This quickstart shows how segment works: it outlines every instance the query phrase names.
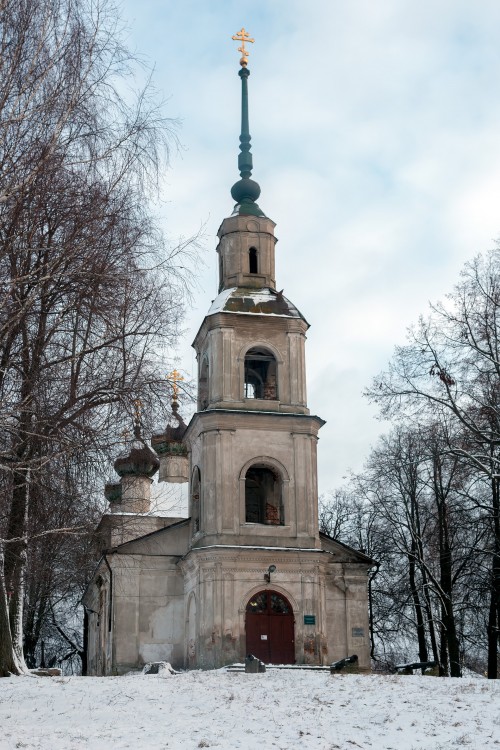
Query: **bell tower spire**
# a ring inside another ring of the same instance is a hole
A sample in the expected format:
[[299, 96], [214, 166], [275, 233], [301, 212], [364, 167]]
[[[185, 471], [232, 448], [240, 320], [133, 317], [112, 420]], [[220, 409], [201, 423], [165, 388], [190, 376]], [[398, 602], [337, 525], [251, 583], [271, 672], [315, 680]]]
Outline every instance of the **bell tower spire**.
[[310, 413], [307, 403], [305, 360], [305, 342], [308, 323], [298, 309], [275, 287], [275, 223], [262, 212], [255, 202], [260, 192], [259, 185], [251, 179], [252, 163], [248, 117], [248, 75], [246, 43], [253, 42], [244, 28], [233, 39], [240, 41], [242, 96], [239, 166], [241, 178], [230, 191], [237, 202], [232, 215], [224, 219], [218, 232], [220, 275], [219, 295], [213, 302], [194, 341], [199, 367], [198, 410], [187, 429], [185, 440], [190, 446], [192, 548], [214, 545], [256, 546], [320, 550], [317, 505], [316, 447], [318, 432], [324, 421]]
[[248, 80], [250, 73], [248, 66], [248, 51], [245, 46], [245, 42], [255, 43], [243, 27], [232, 39], [236, 41], [241, 41], [241, 45], [238, 49], [241, 54], [239, 75], [242, 83], [241, 116], [240, 151], [238, 158], [238, 167], [240, 174], [240, 180], [235, 183], [231, 189], [231, 194], [236, 203], [233, 215], [242, 215], [265, 216], [256, 202], [261, 192], [259, 184], [251, 178], [253, 167], [253, 160], [251, 150], [251, 139], [249, 127]]

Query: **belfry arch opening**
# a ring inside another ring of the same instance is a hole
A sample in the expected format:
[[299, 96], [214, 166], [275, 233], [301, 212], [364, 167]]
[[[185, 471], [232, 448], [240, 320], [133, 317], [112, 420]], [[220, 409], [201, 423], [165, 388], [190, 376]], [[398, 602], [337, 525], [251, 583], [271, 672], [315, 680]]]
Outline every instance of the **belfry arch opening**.
[[258, 269], [258, 250], [254, 247], [249, 247], [249, 270], [250, 274], [258, 274], [259, 270]]
[[270, 525], [284, 525], [284, 516], [282, 500], [282, 483], [280, 475], [273, 469], [265, 465], [255, 464], [247, 470], [245, 478], [245, 517], [246, 523], [254, 523]]
[[251, 398], [269, 400], [276, 400], [278, 397], [277, 386], [277, 364], [274, 355], [269, 351], [260, 347], [253, 347], [246, 352], [244, 366], [244, 397], [247, 399]]

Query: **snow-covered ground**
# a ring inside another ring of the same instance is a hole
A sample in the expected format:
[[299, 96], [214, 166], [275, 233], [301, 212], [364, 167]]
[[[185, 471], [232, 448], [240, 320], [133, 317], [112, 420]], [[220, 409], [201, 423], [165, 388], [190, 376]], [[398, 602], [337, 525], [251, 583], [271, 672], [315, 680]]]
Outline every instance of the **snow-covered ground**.
[[452, 679], [426, 677], [334, 675], [322, 672], [271, 670], [264, 674], [248, 675], [220, 670], [208, 672], [195, 671], [164, 678], [157, 676], [35, 678], [34, 677], [0, 679], [0, 748], [103, 749], [131, 748], [138, 750], [216, 748], [329, 750], [346, 749], [409, 750], [463, 748], [482, 750], [500, 747], [500, 682], [466, 678]]

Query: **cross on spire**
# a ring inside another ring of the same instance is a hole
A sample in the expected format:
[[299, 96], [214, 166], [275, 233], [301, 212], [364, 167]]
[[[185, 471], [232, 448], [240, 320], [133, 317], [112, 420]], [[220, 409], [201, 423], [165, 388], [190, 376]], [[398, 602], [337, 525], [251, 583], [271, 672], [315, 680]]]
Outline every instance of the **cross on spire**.
[[237, 48], [239, 52], [241, 52], [242, 56], [240, 60], [240, 64], [242, 67], [246, 67], [248, 63], [248, 56], [249, 52], [245, 46], [245, 42], [254, 43], [255, 40], [249, 36], [248, 32], [243, 28], [238, 32], [231, 38], [236, 41], [241, 41], [241, 46]]
[[172, 384], [173, 394], [173, 401], [177, 401], [178, 391], [179, 393], [179, 387], [178, 382], [184, 381], [184, 377], [175, 369], [167, 376], [167, 381]]
[[134, 421], [136, 424], [140, 424], [141, 418], [142, 408], [142, 404], [141, 400], [138, 398], [133, 401], [134, 407]]
[[134, 436], [137, 440], [141, 438], [141, 421], [142, 405], [141, 399], [137, 398], [133, 400], [134, 410]]
[[231, 194], [236, 203], [233, 215], [244, 215], [265, 216], [256, 202], [260, 194], [260, 187], [257, 182], [251, 179], [253, 167], [253, 162], [251, 150], [251, 139], [249, 125], [248, 88], [248, 79], [250, 72], [247, 66], [247, 59], [248, 51], [245, 46], [245, 42], [254, 43], [254, 39], [250, 37], [247, 31], [243, 28], [231, 39], [242, 42], [241, 47], [238, 48], [242, 55], [240, 62], [241, 67], [238, 72], [242, 85], [241, 114], [240, 151], [238, 158], [238, 166], [241, 179], [231, 188]]

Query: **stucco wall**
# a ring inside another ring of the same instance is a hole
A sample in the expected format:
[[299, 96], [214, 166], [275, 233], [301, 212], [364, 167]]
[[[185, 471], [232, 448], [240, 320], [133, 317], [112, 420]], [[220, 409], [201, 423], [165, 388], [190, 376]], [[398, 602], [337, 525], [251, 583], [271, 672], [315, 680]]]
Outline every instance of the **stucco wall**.
[[[332, 563], [328, 554], [312, 551], [261, 550], [263, 549], [232, 551], [213, 548], [191, 552], [182, 563], [186, 581], [186, 602], [192, 597], [196, 600], [196, 635], [187, 658], [188, 665], [194, 667], [211, 668], [242, 660], [246, 654], [245, 611], [249, 600], [256, 592], [268, 588], [283, 594], [292, 605], [295, 619], [295, 658], [297, 664], [328, 664], [338, 658], [357, 652], [362, 669], [369, 668], [369, 647], [367, 638], [354, 642], [346, 628], [363, 628], [367, 636], [366, 591], [366, 571], [359, 568], [347, 579], [342, 563]], [[278, 566], [269, 584], [263, 578], [270, 564]], [[314, 616], [315, 624], [304, 624], [304, 615]], [[341, 585], [347, 580], [346, 590]]]

